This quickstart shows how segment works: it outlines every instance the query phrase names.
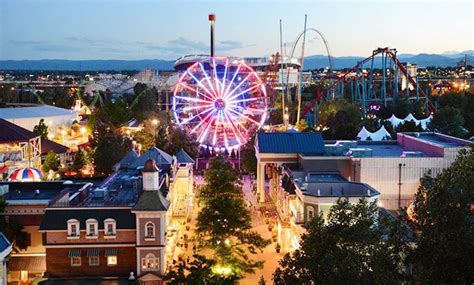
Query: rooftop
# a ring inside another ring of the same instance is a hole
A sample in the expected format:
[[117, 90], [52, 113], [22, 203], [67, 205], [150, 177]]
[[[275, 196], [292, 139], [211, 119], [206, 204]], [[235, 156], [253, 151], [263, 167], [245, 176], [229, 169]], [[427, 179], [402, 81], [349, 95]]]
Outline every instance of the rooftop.
[[257, 147], [259, 153], [296, 153], [312, 155], [322, 155], [325, 153], [325, 149], [323, 139], [321, 133], [317, 132], [286, 132], [276, 133], [278, 132], [269, 133], [259, 132], [257, 135]]
[[72, 115], [76, 115], [74, 111], [71, 110], [48, 105], [37, 105], [39, 106], [21, 107], [16, 107], [0, 108], [0, 118], [4, 118], [8, 119], [15, 118], [25, 118], [32, 117], [30, 118], [44, 117], [42, 118], [56, 116]]
[[86, 183], [74, 183], [66, 181], [49, 181], [47, 182], [0, 182], [0, 186], [7, 186], [8, 191], [3, 195], [8, 204], [37, 203], [48, 203], [59, 195], [59, 194], [68, 192], [72, 193], [86, 186]]
[[467, 146], [472, 143], [472, 142], [454, 137], [437, 133], [423, 132], [417, 132], [415, 133], [403, 133], [405, 134], [412, 137], [431, 143], [439, 145], [446, 148], [457, 147], [462, 147]]

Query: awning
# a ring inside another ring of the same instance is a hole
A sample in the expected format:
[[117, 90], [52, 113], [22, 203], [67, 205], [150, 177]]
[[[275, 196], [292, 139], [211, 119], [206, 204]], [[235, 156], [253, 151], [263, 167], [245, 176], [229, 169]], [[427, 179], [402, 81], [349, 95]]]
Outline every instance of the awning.
[[80, 257], [81, 255], [81, 249], [73, 249], [69, 250], [68, 258], [69, 257]]
[[23, 257], [16, 256], [8, 258], [7, 263], [7, 267], [9, 271], [22, 271], [42, 272], [46, 271], [46, 257], [44, 256], [27, 256]]
[[98, 248], [93, 248], [91, 249], [87, 249], [87, 257], [98, 257], [99, 255], [100, 249]]
[[105, 256], [117, 256], [117, 252], [118, 252], [117, 248], [106, 248], [105, 251]]

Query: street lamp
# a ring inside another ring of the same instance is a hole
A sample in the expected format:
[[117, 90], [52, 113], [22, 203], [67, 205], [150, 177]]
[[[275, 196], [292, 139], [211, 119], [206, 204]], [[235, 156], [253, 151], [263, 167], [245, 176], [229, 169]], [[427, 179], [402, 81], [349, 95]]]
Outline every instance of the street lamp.
[[81, 127], [80, 131], [81, 131], [83, 138], [85, 141], [86, 128], [85, 127]]

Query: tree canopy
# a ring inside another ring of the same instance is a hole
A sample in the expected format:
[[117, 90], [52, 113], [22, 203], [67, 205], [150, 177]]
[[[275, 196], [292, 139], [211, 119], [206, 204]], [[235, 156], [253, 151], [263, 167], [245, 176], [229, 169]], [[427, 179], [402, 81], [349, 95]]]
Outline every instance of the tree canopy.
[[250, 212], [246, 207], [241, 189], [239, 185], [239, 179], [229, 162], [219, 155], [211, 161], [210, 168], [206, 171], [205, 178], [205, 183], [198, 193], [198, 197], [202, 207], [198, 214], [196, 232], [199, 237], [200, 246], [211, 250], [218, 266], [230, 268], [232, 275], [239, 279], [247, 273], [253, 273], [255, 269], [263, 267], [263, 261], [258, 261], [252, 260], [252, 255], [256, 254], [269, 244], [269, 241], [264, 239], [257, 233], [252, 231], [251, 218]]
[[301, 238], [300, 249], [286, 255], [280, 262], [280, 267], [274, 273], [274, 284], [398, 284], [403, 278], [402, 258], [406, 248], [407, 234], [399, 223], [385, 217], [379, 217], [376, 202], [370, 203], [363, 199], [358, 204], [352, 204], [346, 199], [339, 199], [337, 203], [331, 208], [326, 222], [321, 214], [312, 219], [304, 226], [306, 231]]
[[38, 136], [41, 136], [41, 139], [45, 140], [46, 138], [47, 140], [48, 132], [48, 126], [45, 124], [44, 119], [40, 119], [40, 120], [37, 126], [36, 124], [33, 129], [33, 133]]
[[435, 178], [428, 176], [422, 179], [420, 187], [415, 197], [413, 219], [411, 224], [414, 230], [419, 234], [415, 240], [416, 246], [411, 256], [415, 277], [422, 282], [428, 284], [472, 284], [474, 280], [474, 215], [471, 209], [474, 198], [474, 148], [467, 150], [461, 150], [455, 162]]
[[463, 129], [464, 120], [461, 114], [460, 110], [453, 107], [443, 107], [434, 114], [433, 118], [428, 126], [430, 130], [457, 137], [462, 137], [466, 134]]

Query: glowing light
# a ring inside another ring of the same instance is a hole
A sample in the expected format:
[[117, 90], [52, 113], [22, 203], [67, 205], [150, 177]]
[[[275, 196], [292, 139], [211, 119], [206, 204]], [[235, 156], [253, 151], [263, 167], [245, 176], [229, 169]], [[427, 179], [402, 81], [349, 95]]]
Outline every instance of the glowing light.
[[238, 62], [230, 64], [229, 59], [224, 57], [215, 57], [194, 64], [187, 69], [175, 86], [173, 101], [173, 117], [178, 125], [189, 130], [196, 135], [198, 141], [204, 146], [211, 146], [215, 148], [229, 150], [238, 147], [247, 141], [250, 133], [261, 126], [264, 122], [267, 114], [267, 103], [265, 86], [253, 69], [244, 63]]

